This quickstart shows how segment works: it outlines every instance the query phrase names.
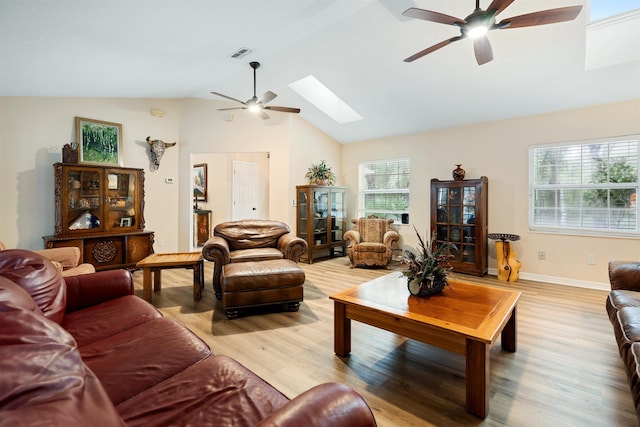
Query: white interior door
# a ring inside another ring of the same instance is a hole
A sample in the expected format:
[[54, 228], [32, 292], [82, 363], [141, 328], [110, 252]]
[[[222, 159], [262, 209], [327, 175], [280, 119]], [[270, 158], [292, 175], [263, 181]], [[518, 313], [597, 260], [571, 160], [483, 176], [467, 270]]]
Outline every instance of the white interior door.
[[258, 207], [258, 193], [259, 189], [258, 176], [258, 164], [253, 162], [238, 161], [234, 159], [233, 164], [233, 195], [232, 220], [251, 219], [258, 218], [260, 214]]

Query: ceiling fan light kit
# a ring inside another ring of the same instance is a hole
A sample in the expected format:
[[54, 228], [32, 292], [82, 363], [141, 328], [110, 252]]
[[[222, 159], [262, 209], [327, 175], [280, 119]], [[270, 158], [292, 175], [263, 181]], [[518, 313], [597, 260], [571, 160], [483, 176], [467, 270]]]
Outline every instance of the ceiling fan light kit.
[[516, 0], [493, 0], [486, 10], [480, 9], [479, 0], [476, 0], [476, 6], [474, 11], [464, 19], [462, 19], [436, 12], [418, 8], [409, 8], [401, 14], [408, 17], [459, 27], [460, 35], [443, 41], [418, 52], [403, 61], [412, 62], [451, 43], [468, 37], [474, 40], [474, 49], [477, 62], [480, 66], [492, 60], [493, 56], [491, 45], [486, 35], [490, 30], [517, 28], [549, 24], [574, 20], [582, 10], [582, 6], [573, 6], [544, 10], [507, 18], [496, 24], [496, 16]]
[[259, 99], [256, 95], [256, 70], [260, 67], [260, 63], [255, 61], [249, 63], [249, 64], [253, 70], [253, 96], [245, 102], [235, 98], [216, 92], [211, 92], [212, 94], [234, 101], [243, 105], [242, 107], [221, 108], [217, 111], [224, 111], [240, 109], [248, 109], [249, 111], [258, 115], [263, 119], [268, 119], [271, 117], [263, 110], [269, 110], [292, 113], [300, 113], [300, 108], [272, 106], [267, 106], [266, 104], [277, 97], [276, 93], [269, 91], [265, 92]]

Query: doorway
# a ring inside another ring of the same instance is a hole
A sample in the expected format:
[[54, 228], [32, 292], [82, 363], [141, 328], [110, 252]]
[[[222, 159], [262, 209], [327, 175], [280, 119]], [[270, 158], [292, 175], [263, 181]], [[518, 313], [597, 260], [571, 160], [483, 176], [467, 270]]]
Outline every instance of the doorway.
[[232, 220], [252, 219], [259, 218], [261, 214], [258, 204], [258, 163], [233, 160], [233, 195]]

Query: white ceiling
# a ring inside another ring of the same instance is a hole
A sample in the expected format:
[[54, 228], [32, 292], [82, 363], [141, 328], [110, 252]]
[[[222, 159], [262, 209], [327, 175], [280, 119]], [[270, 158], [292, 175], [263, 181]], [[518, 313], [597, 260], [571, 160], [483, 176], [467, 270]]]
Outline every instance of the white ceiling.
[[[587, 0], [517, 0], [498, 16], [502, 19], [544, 9], [581, 4], [586, 6], [575, 21], [544, 26], [492, 31], [489, 35], [495, 59], [481, 67], [476, 64], [471, 40], [461, 40], [412, 63], [402, 62], [407, 56], [459, 33], [454, 27], [402, 17], [401, 13], [409, 7], [419, 7], [463, 18], [473, 11], [475, 0], [313, 0], [101, 0], [0, 0], [0, 96], [31, 96], [179, 98], [192, 97], [225, 101], [209, 93], [214, 90], [245, 101], [253, 95], [251, 61], [262, 63], [257, 75], [257, 95], [270, 90], [280, 95], [268, 105], [299, 107], [305, 120], [344, 143], [640, 98], [640, 60], [585, 72], [585, 36], [588, 17]], [[312, 74], [363, 116], [365, 120], [339, 125], [290, 89], [287, 84]], [[254, 52], [238, 60], [229, 56], [242, 46]], [[486, 8], [491, 0], [482, 0], [480, 6]]]

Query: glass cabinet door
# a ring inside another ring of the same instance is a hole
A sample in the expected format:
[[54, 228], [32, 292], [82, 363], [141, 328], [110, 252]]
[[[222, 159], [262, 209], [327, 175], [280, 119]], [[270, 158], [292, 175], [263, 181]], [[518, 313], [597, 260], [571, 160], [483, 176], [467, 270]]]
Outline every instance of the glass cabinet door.
[[106, 222], [105, 226], [108, 231], [115, 231], [124, 228], [131, 228], [137, 226], [136, 221], [137, 216], [136, 205], [136, 193], [137, 183], [136, 181], [137, 175], [131, 171], [124, 171], [116, 169], [108, 169], [106, 172]]
[[96, 231], [100, 231], [104, 230], [104, 220], [103, 216], [101, 190], [103, 184], [101, 181], [101, 170], [90, 168], [69, 168], [67, 171], [66, 181], [67, 185], [65, 189], [67, 193], [63, 200], [66, 200], [68, 204], [66, 211], [67, 215], [63, 220], [63, 225], [67, 231], [76, 232], [89, 230]]
[[307, 191], [303, 190], [299, 190], [297, 197], [297, 213], [298, 211], [297, 220], [297, 230], [298, 236], [309, 242], [307, 228], [308, 224], [307, 223], [308, 212], [309, 206], [309, 202], [307, 198]]
[[329, 212], [329, 190], [324, 188], [320, 189], [314, 189], [313, 193], [314, 203], [314, 231], [313, 242], [308, 242], [317, 246], [322, 245], [327, 243]]
[[345, 194], [343, 190], [339, 190], [337, 191], [331, 191], [331, 222], [332, 220], [330, 238], [332, 243], [342, 241], [346, 226], [345, 199]]

